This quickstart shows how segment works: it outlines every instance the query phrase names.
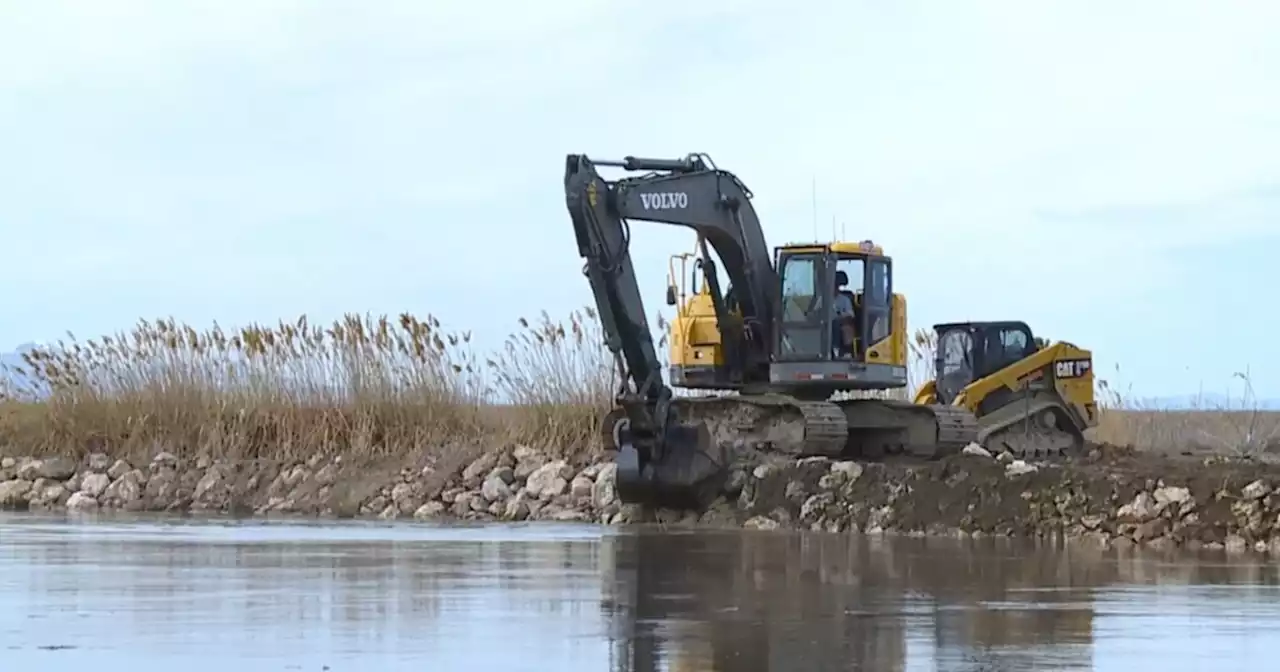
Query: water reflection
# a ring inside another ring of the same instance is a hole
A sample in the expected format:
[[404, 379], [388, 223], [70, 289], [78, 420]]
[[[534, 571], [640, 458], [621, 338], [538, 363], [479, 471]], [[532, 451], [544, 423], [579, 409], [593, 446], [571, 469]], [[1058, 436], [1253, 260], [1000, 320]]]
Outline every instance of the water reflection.
[[[1149, 657], [1124, 655], [1128, 649], [1158, 652], [1143, 643], [1160, 639], [1159, 657], [1195, 668], [1199, 653], [1176, 635], [1275, 639], [1277, 567], [1251, 563], [1213, 564], [1133, 552], [1102, 551], [1081, 546], [1020, 546], [1001, 540], [975, 541], [703, 532], [614, 537], [616, 562], [610, 581], [618, 597], [610, 611], [619, 671], [714, 670], [741, 672], [793, 669], [820, 670], [947, 670], [1096, 669], [1099, 634], [1107, 638], [1108, 662], [1142, 669], [1153, 662]], [[1128, 612], [1141, 614], [1154, 623], [1130, 630], [1098, 625]], [[1250, 621], [1226, 615], [1239, 608], [1253, 611]], [[1229, 591], [1215, 591], [1205, 584], [1235, 584]], [[1153, 591], [1163, 598], [1158, 609], [1150, 609]], [[1199, 659], [1199, 664], [1219, 665], [1223, 660]], [[1115, 639], [1137, 646], [1113, 646]]]
[[1079, 547], [1021, 547], [1005, 542], [714, 532], [616, 533], [591, 527], [436, 527], [407, 524], [196, 524], [184, 521], [77, 524], [28, 516], [0, 518], [0, 657], [6, 669], [69, 669], [86, 664], [104, 672], [183, 668], [185, 672], [265, 669], [454, 669], [650, 671], [665, 670], [977, 670], [1242, 667], [1252, 661], [1270, 663], [1269, 649], [1280, 643], [1279, 567], [1241, 562], [1228, 564]]

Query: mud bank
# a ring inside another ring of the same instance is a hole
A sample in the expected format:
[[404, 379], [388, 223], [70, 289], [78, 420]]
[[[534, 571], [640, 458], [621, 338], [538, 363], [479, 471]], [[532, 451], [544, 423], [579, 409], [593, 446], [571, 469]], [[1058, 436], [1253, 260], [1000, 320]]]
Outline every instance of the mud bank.
[[931, 463], [855, 462], [818, 459], [742, 465], [733, 471], [723, 497], [702, 513], [650, 510], [620, 504], [616, 496], [614, 466], [606, 461], [575, 465], [526, 447], [511, 447], [454, 462], [455, 467], [348, 464], [341, 457], [290, 464], [228, 463], [205, 459], [184, 460], [162, 451], [146, 464], [133, 464], [98, 453], [77, 462], [64, 457], [4, 458], [0, 463], [0, 509], [65, 510], [78, 514], [112, 510], [257, 515], [291, 514], [315, 516], [524, 521], [541, 520], [620, 524], [650, 522], [772, 529], [803, 529], [836, 532], [1084, 537], [1105, 545], [1185, 546], [1280, 553], [1280, 466], [1215, 458], [1195, 460], [1100, 449], [1076, 461], [1033, 463], [992, 456], [974, 447], [962, 455]]

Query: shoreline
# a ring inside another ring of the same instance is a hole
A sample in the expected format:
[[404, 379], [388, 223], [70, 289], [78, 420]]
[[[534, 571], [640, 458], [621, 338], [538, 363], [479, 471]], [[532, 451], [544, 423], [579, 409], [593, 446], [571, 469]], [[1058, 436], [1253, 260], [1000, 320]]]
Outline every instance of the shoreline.
[[736, 465], [722, 496], [702, 513], [647, 509], [619, 504], [614, 483], [615, 467], [607, 457], [571, 462], [522, 445], [487, 451], [459, 451], [448, 460], [394, 459], [361, 462], [317, 456], [303, 462], [184, 460], [163, 450], [142, 465], [94, 452], [78, 462], [66, 457], [6, 457], [0, 460], [0, 509], [89, 513], [99, 511], [229, 514], [247, 516], [488, 521], [545, 521], [607, 524], [658, 523], [669, 526], [756, 529], [799, 529], [840, 533], [1084, 539], [1103, 547], [1185, 548], [1280, 554], [1280, 465], [1219, 457], [1200, 459], [1095, 446], [1086, 458], [1040, 462], [994, 457], [973, 445], [963, 454], [931, 462], [864, 462], [814, 458]]

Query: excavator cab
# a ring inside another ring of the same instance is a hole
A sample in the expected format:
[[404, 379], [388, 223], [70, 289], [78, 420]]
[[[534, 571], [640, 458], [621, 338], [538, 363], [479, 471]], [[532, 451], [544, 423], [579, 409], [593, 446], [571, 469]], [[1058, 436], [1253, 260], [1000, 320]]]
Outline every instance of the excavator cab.
[[775, 261], [780, 283], [771, 382], [794, 390], [813, 389], [819, 394], [840, 390], [888, 389], [907, 385], [905, 329], [894, 326], [905, 323], [905, 301], [892, 291], [892, 259], [870, 240], [857, 243], [836, 242], [824, 245], [791, 245], [775, 248]]

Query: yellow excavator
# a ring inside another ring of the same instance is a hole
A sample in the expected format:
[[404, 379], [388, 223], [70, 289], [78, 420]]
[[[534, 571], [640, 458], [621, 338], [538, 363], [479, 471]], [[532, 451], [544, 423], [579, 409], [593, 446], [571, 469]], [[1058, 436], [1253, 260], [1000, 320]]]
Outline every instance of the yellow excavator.
[[[745, 183], [701, 153], [675, 159], [593, 160], [582, 154], [569, 154], [564, 177], [566, 203], [604, 332], [621, 378], [613, 412], [605, 418], [606, 447], [616, 451], [618, 495], [624, 502], [676, 508], [700, 508], [721, 492], [731, 462], [757, 457], [878, 457], [895, 454], [929, 459], [955, 454], [974, 441], [1020, 453], [1062, 454], [1083, 445], [1083, 431], [1094, 417], [1091, 355], [1066, 343], [1043, 348], [1022, 323], [974, 323], [939, 325], [938, 378], [912, 401], [840, 394], [905, 388], [908, 384], [906, 300], [893, 291], [893, 260], [871, 241], [794, 244], [769, 249]], [[629, 249], [632, 220], [688, 227], [696, 233], [694, 282], [701, 286], [689, 297], [669, 281], [667, 303], [680, 306], [670, 327], [669, 385], [651, 335]], [[607, 181], [597, 169], [603, 165], [641, 173]], [[722, 392], [677, 397], [673, 388]], [[730, 282], [721, 288], [713, 249]]]

